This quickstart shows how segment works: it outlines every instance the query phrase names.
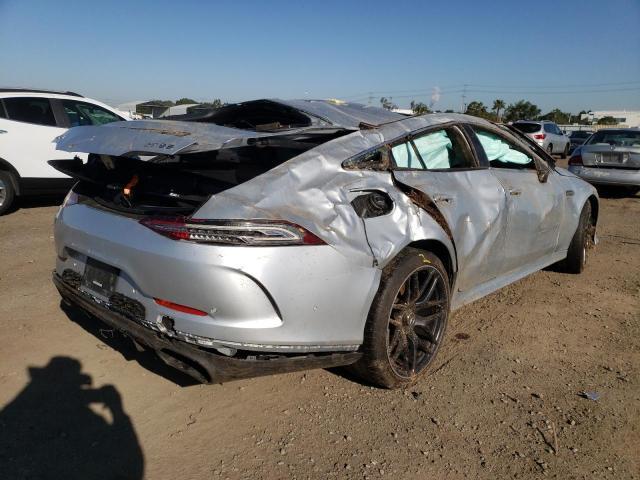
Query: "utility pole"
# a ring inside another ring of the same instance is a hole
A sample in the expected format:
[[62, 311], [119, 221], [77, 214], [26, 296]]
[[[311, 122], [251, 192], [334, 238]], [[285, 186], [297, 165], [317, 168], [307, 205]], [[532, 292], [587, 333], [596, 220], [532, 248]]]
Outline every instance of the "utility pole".
[[462, 108], [461, 113], [465, 113], [466, 109], [466, 93], [468, 85], [469, 84], [464, 84], [463, 88], [463, 92], [461, 96], [462, 100]]

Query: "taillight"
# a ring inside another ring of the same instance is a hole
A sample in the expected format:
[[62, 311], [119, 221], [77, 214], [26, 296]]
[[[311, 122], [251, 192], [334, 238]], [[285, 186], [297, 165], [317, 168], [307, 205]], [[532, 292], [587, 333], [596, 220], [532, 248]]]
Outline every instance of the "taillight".
[[298, 225], [282, 221], [208, 221], [180, 218], [147, 218], [140, 220], [141, 224], [158, 233], [174, 240], [181, 240], [199, 243], [257, 246], [286, 245], [320, 245], [326, 243], [314, 234]]
[[568, 162], [569, 165], [583, 165], [583, 160], [580, 152], [578, 152], [573, 154], [570, 158]]
[[534, 134], [533, 137], [534, 139], [539, 140], [544, 140], [546, 138], [546, 134], [544, 133], [540, 134]]
[[206, 316], [208, 313], [194, 308], [171, 302], [171, 301], [155, 298], [153, 299], [157, 304], [162, 306], [166, 308], [181, 312], [199, 316]]

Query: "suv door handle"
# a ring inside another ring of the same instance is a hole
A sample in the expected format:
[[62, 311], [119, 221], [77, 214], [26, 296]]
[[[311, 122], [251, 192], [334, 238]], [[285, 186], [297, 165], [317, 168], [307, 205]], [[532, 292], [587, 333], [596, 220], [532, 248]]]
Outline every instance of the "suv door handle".
[[522, 192], [520, 189], [510, 189], [509, 192], [510, 195], [513, 196], [520, 196]]
[[8, 133], [8, 131], [1, 129], [0, 130], [0, 134]]

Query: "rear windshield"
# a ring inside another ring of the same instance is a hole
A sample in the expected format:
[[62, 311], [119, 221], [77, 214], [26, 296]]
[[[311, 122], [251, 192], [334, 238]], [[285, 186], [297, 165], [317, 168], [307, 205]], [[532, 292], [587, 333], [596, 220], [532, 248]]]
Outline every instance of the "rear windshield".
[[589, 139], [588, 144], [608, 144], [614, 146], [629, 146], [640, 147], [640, 130], [636, 131], [626, 130], [620, 130], [616, 131], [601, 131], [597, 132]]
[[536, 123], [514, 123], [513, 126], [519, 130], [524, 133], [533, 133], [537, 132], [541, 129], [541, 125]]
[[573, 138], [588, 138], [592, 133], [593, 132], [583, 131], [575, 131], [570, 133], [570, 137]]

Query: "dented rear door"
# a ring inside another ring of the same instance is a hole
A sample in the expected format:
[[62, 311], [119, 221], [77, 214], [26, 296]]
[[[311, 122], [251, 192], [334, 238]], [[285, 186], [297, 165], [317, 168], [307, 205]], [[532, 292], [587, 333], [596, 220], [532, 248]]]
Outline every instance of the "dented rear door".
[[[444, 137], [441, 129], [429, 132], [434, 137], [428, 138], [415, 135], [416, 146], [414, 150], [407, 150], [410, 157], [413, 151], [419, 159], [405, 158], [405, 153], [395, 145], [392, 150], [396, 168], [393, 173], [397, 181], [419, 190], [428, 196], [447, 222], [455, 246], [458, 264], [457, 287], [459, 291], [467, 291], [498, 276], [505, 269], [502, 256], [505, 243], [506, 221], [506, 193], [501, 184], [486, 167], [479, 167], [469, 151], [463, 148], [464, 139], [458, 130], [447, 128]], [[456, 150], [467, 164], [451, 162], [451, 150]]]

